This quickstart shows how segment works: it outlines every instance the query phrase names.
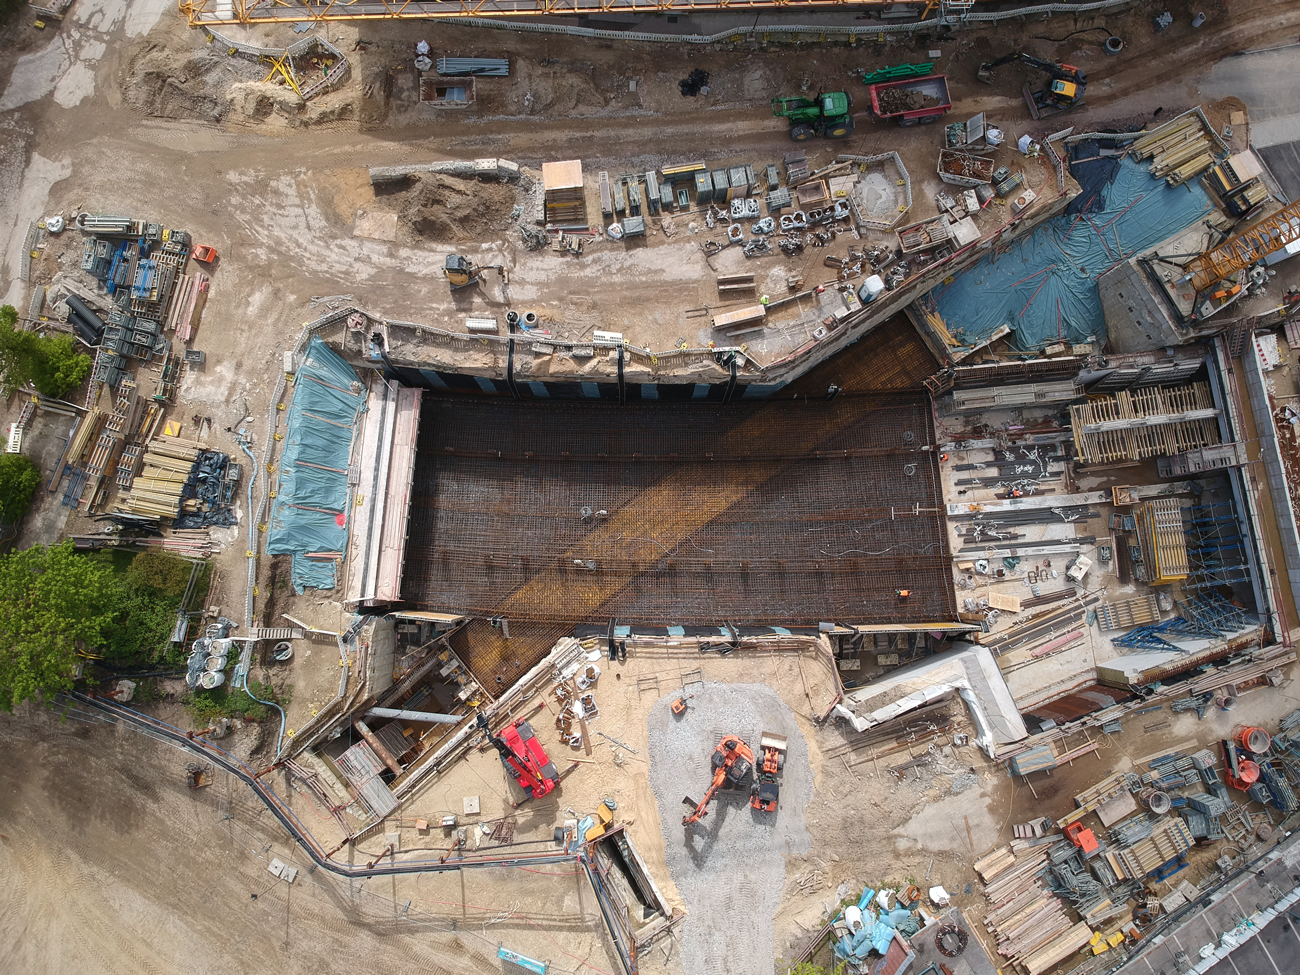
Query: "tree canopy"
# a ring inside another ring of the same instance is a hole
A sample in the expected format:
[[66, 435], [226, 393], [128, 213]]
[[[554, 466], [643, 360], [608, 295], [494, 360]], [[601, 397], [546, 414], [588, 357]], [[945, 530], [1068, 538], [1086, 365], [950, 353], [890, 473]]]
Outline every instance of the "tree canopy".
[[17, 311], [12, 305], [0, 306], [0, 374], [5, 384], [21, 388], [30, 383], [39, 391], [48, 396], [61, 397], [81, 384], [93, 366], [92, 357], [79, 352], [71, 336], [66, 334], [47, 336], [17, 328]]
[[27, 700], [40, 699], [71, 688], [76, 670], [78, 645], [96, 647], [115, 616], [118, 589], [109, 564], [77, 554], [70, 540], [54, 547], [39, 546], [0, 556], [0, 709], [8, 711]]
[[12, 523], [22, 518], [28, 511], [33, 497], [41, 481], [40, 469], [23, 454], [0, 454], [0, 520]]

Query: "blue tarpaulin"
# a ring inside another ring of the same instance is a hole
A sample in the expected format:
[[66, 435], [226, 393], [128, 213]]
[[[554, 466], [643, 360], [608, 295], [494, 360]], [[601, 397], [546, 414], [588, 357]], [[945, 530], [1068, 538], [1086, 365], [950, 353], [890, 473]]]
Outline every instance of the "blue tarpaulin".
[[1105, 327], [1096, 282], [1109, 269], [1198, 223], [1215, 208], [1199, 185], [1170, 186], [1150, 174], [1147, 164], [1126, 157], [1097, 159], [1096, 146], [1074, 153], [1086, 161], [1074, 164], [1071, 169], [1085, 190], [1065, 214], [1049, 219], [1022, 238], [992, 252], [921, 300], [938, 312], [956, 342], [968, 347], [984, 344], [1001, 325], [1010, 326], [1009, 343], [1013, 348], [1031, 352], [1061, 341], [1073, 343], [1105, 339]]
[[279, 478], [268, 531], [267, 554], [292, 554], [292, 584], [299, 594], [307, 587], [332, 590], [337, 584], [335, 560], [306, 557], [307, 553], [345, 552], [348, 538], [349, 500], [347, 474], [355, 432], [366, 402], [366, 393], [354, 370], [315, 335], [306, 348], [303, 364], [297, 372], [293, 395], [287, 413], [287, 430], [280, 460]]

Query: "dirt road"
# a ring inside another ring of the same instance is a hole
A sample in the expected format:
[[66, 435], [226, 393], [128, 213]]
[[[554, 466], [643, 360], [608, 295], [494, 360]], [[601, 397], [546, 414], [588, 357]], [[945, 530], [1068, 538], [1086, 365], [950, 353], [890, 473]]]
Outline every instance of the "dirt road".
[[[183, 783], [186, 754], [125, 729], [67, 721], [30, 707], [0, 719], [0, 745], [9, 757], [0, 769], [0, 870], [7, 879], [0, 893], [0, 969], [6, 972], [217, 975], [233, 971], [313, 975], [341, 970], [425, 973], [500, 972], [496, 945], [553, 961], [557, 971], [612, 972], [614, 960], [606, 956], [594, 901], [578, 876], [500, 870], [350, 881], [315, 871], [243, 785], [221, 774], [210, 787], [192, 793]], [[305, 823], [327, 835], [331, 821], [305, 799], [284, 790]], [[301, 869], [292, 886], [270, 875], [267, 864], [276, 857]]]

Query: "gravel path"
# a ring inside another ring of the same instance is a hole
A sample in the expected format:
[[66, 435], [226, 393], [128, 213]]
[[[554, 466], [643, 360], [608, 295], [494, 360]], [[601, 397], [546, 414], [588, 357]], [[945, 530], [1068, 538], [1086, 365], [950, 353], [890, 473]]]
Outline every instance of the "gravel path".
[[[805, 826], [804, 812], [813, 792], [806, 743], [789, 707], [766, 684], [697, 684], [686, 716], [674, 719], [669, 705], [675, 694], [657, 701], [649, 715], [650, 782], [659, 805], [667, 865], [689, 912], [682, 931], [681, 951], [684, 970], [730, 975], [765, 975], [774, 971], [774, 919], [785, 883], [785, 853], [807, 853], [812, 840]], [[756, 812], [748, 806], [748, 793], [719, 793], [704, 821], [692, 827], [681, 826], [684, 795], [700, 800], [711, 779], [710, 755], [725, 732], [738, 734], [757, 752], [761, 730], [788, 735], [789, 743], [776, 814]]]

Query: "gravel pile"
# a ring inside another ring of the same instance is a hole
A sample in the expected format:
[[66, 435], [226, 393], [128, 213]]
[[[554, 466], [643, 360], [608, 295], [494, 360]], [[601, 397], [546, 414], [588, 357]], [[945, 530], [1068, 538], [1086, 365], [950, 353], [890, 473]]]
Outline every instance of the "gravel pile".
[[[749, 684], [695, 684], [689, 710], [681, 719], [671, 715], [670, 704], [676, 694], [657, 701], [649, 715], [649, 778], [659, 806], [667, 865], [689, 911], [680, 936], [684, 970], [737, 975], [765, 975], [774, 971], [774, 917], [780, 904], [786, 873], [784, 854], [805, 854], [812, 844], [803, 815], [813, 791], [806, 744], [789, 707], [767, 685]], [[711, 780], [710, 756], [724, 733], [738, 733], [756, 752], [762, 730], [789, 736], [779, 807], [774, 815], [751, 810], [748, 794], [720, 792], [702, 823], [683, 828], [681, 818], [690, 810], [681, 802], [684, 796], [701, 799]]]

